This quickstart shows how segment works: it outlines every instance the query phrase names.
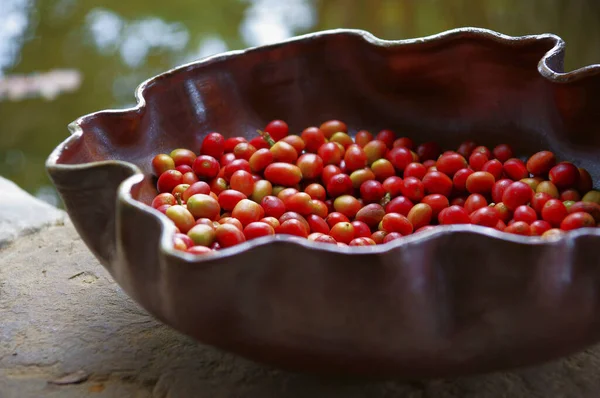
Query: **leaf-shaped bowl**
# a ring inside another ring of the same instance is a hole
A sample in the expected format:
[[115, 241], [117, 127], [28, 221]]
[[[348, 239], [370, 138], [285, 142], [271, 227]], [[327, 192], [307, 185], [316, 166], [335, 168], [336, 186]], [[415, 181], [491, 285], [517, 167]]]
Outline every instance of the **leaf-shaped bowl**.
[[450, 147], [469, 137], [486, 146], [509, 142], [520, 155], [547, 148], [591, 171], [597, 186], [600, 169], [600, 66], [592, 66], [563, 74], [564, 41], [550, 34], [514, 38], [483, 29], [463, 28], [420, 39], [385, 42], [364, 31], [338, 30], [319, 32], [272, 45], [218, 55], [171, 70], [143, 83], [136, 92], [138, 103], [133, 109], [99, 112], [82, 117], [70, 125], [72, 135], [56, 148], [47, 161], [48, 171], [80, 236], [124, 290], [155, 317], [200, 341], [258, 361], [297, 371], [389, 377], [431, 377], [469, 374], [532, 364], [572, 353], [600, 340], [600, 229], [581, 229], [554, 241], [520, 237], [472, 225], [440, 227], [377, 247], [343, 248], [280, 236], [257, 239], [203, 258], [172, 249], [173, 224], [148, 205], [155, 193], [150, 167], [152, 156], [179, 147], [198, 148], [205, 133], [216, 130], [227, 136], [249, 136], [273, 118], [286, 119], [294, 132], [331, 118], [343, 119], [350, 127], [372, 129], [391, 128], [420, 142], [434, 140]]

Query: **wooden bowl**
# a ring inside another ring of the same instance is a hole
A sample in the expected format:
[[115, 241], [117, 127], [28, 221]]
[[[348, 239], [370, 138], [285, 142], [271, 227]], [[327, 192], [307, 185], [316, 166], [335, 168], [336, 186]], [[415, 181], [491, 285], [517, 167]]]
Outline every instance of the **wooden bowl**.
[[600, 229], [583, 229], [551, 241], [513, 235], [473, 225], [444, 226], [378, 247], [341, 248], [283, 236], [260, 238], [203, 258], [173, 250], [174, 225], [148, 204], [156, 193], [149, 164], [154, 155], [177, 147], [198, 148], [204, 134], [217, 130], [225, 136], [251, 136], [271, 119], [282, 118], [296, 131], [334, 117], [343, 120], [355, 130], [391, 128], [420, 142], [434, 140], [451, 148], [469, 137], [486, 146], [509, 142], [520, 155], [546, 148], [590, 171], [598, 185], [600, 173], [600, 65], [563, 74], [564, 41], [550, 34], [513, 38], [483, 29], [463, 28], [420, 39], [385, 42], [364, 31], [338, 30], [319, 32], [272, 45], [222, 54], [185, 65], [145, 81], [136, 92], [139, 105], [132, 109], [100, 112], [82, 117], [70, 125], [72, 135], [56, 148], [47, 161], [47, 169], [80, 236], [123, 289], [155, 317], [204, 343], [259, 361], [295, 371], [380, 377], [432, 377], [461, 375], [533, 364], [575, 352], [600, 340]]

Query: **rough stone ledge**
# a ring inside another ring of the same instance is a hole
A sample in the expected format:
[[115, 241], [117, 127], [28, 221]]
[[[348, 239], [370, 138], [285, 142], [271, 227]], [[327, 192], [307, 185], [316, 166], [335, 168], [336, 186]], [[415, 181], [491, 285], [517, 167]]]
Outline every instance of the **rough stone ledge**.
[[0, 248], [5, 246], [18, 237], [35, 232], [44, 227], [63, 223], [66, 218], [65, 212], [37, 199], [29, 194], [7, 179], [0, 177]]
[[[443, 398], [556, 398], [590, 398], [599, 396], [600, 380], [597, 374], [600, 368], [599, 347], [563, 360], [532, 368], [467, 378], [414, 382], [373, 382], [325, 379], [273, 370], [199, 344], [154, 320], [123, 293], [89, 252], [68, 221], [62, 226], [54, 226], [17, 240], [0, 252], [0, 398], [76, 397], [199, 398], [241, 397], [260, 398], [281, 397], [356, 398], [360, 397]], [[47, 382], [76, 371], [83, 371], [85, 376], [80, 384], [54, 385]]]

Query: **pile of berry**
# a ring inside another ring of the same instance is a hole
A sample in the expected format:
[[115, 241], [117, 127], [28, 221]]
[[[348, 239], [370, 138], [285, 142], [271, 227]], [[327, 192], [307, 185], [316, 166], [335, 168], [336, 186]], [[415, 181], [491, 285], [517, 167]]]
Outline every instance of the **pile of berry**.
[[490, 149], [470, 141], [463, 142], [455, 151], [443, 151], [434, 141], [417, 145], [408, 137], [397, 138], [391, 130], [383, 130], [374, 136], [369, 131], [361, 130], [352, 139], [343, 121], [330, 120], [317, 127], [308, 127], [299, 135], [290, 135], [285, 121], [274, 120], [249, 141], [242, 137], [226, 138], [213, 131], [203, 139], [199, 156], [187, 149], [175, 149], [169, 154], [157, 154], [152, 161], [159, 193], [151, 204], [174, 222], [178, 231], [173, 241], [176, 249], [198, 254], [207, 253], [266, 235], [287, 234], [331, 244], [356, 246], [381, 244], [440, 225], [471, 223], [514, 234], [545, 237], [584, 227], [595, 227], [600, 221], [600, 192], [593, 189], [591, 176], [586, 170], [568, 162], [558, 162], [554, 154], [548, 151], [535, 152], [526, 162], [514, 157], [510, 145], [502, 144]]

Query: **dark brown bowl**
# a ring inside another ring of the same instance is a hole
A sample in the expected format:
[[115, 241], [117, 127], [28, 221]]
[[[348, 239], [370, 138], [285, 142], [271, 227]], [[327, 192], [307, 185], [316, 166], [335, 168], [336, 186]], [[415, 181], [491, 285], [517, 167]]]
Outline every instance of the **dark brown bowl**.
[[597, 185], [600, 174], [600, 66], [594, 66], [562, 74], [564, 41], [551, 34], [513, 38], [486, 30], [466, 28], [414, 40], [383, 41], [363, 31], [339, 30], [316, 33], [273, 45], [223, 54], [174, 69], [143, 83], [137, 91], [138, 106], [123, 111], [104, 111], [82, 117], [70, 125], [72, 135], [50, 155], [46, 166], [81, 237], [124, 290], [155, 317], [200, 341], [260, 361], [292, 370], [385, 377], [431, 377], [468, 374], [531, 364], [572, 353], [600, 340], [600, 229], [584, 229], [552, 241], [515, 236], [477, 226], [450, 226], [407, 237], [388, 245], [369, 248], [342, 248], [279, 236], [257, 239], [206, 258], [174, 251], [171, 243], [174, 227], [167, 218], [147, 205], [155, 193], [149, 166], [153, 155], [179, 147], [197, 148], [204, 134], [215, 129], [226, 136], [249, 135], [273, 118], [287, 119], [293, 132], [333, 117], [343, 119], [351, 128], [377, 130], [386, 126], [420, 141], [435, 140], [450, 147], [469, 137], [483, 144], [511, 143], [521, 155], [547, 148], [591, 171]]

